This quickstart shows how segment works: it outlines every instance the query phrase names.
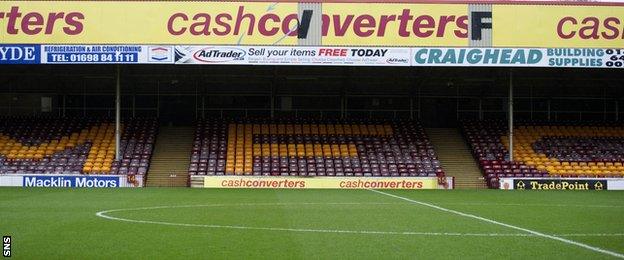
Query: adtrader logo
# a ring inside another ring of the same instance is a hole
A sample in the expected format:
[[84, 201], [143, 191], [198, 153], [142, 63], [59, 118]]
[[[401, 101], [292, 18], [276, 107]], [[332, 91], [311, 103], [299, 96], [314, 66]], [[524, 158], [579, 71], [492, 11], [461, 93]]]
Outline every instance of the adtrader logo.
[[210, 47], [204, 48], [199, 50], [194, 53], [193, 58], [197, 61], [204, 63], [220, 63], [232, 61], [243, 60], [246, 55], [246, 51], [242, 49], [238, 48], [224, 47]]

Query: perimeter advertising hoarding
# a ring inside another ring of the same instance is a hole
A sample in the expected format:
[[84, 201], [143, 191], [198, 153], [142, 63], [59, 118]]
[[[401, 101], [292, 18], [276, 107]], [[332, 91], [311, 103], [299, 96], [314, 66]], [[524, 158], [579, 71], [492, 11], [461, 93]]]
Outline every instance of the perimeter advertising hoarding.
[[297, 45], [300, 40], [320, 37], [319, 44], [327, 46], [468, 47], [470, 40], [480, 40], [481, 31], [491, 29], [492, 47], [553, 47], [620, 48], [624, 46], [624, 6], [603, 6], [493, 5], [492, 11], [469, 11], [469, 4], [359, 3], [321, 3], [318, 8], [301, 7], [296, 3], [251, 2], [95, 1], [0, 1], [0, 43], [9, 44], [114, 44], [135, 45], [146, 44], [163, 45]]
[[83, 188], [105, 188], [128, 187], [143, 187], [143, 175], [89, 175], [67, 174], [49, 174], [45, 175], [25, 174], [2, 174], [0, 177], [0, 186], [33, 187], [58, 188], [62, 187]]
[[203, 179], [203, 188], [261, 188], [284, 189], [445, 189], [452, 188], [452, 177], [444, 179], [448, 182], [444, 185], [438, 184], [438, 178], [434, 177], [404, 177], [394, 178], [372, 177], [348, 177], [344, 178], [340, 177], [314, 177], [310, 178], [294, 177], [278, 177], [256, 176], [192, 176], [192, 182], [196, 179]]
[[97, 188], [101, 188], [120, 187], [120, 183], [119, 177], [103, 176], [98, 177], [90, 176], [66, 176], [44, 175], [35, 175], [31, 176], [23, 176], [23, 187], [74, 187]]
[[624, 178], [503, 178], [499, 179], [500, 189], [511, 190], [580, 190], [584, 191], [591, 190], [624, 190]]

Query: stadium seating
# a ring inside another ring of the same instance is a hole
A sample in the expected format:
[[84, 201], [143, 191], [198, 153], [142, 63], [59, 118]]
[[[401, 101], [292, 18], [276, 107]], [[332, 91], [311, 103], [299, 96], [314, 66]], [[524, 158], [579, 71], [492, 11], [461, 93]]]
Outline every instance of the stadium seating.
[[133, 119], [125, 124], [122, 132], [120, 153], [122, 154], [121, 161], [113, 162], [111, 169], [111, 173], [118, 174], [147, 174], [154, 149], [155, 142], [158, 129], [158, 125], [156, 119]]
[[196, 132], [189, 173], [193, 175], [244, 175], [267, 176], [444, 176], [443, 171], [433, 149], [420, 125], [412, 121], [397, 121], [393, 122], [371, 121], [319, 121], [302, 119], [284, 120], [262, 120], [228, 121], [212, 119], [199, 122]]
[[519, 161], [542, 170], [547, 170], [551, 175], [592, 177], [597, 176], [603, 177], [620, 176], [624, 173], [624, 168], [622, 164], [624, 160], [624, 128], [618, 127], [594, 126], [523, 126], [516, 129], [514, 139], [517, 149], [514, 149], [514, 154]]
[[535, 124], [525, 123], [514, 128], [514, 162], [508, 161], [509, 154], [508, 147], [508, 134], [506, 124], [502, 121], [465, 121], [463, 125], [463, 132], [491, 187], [498, 186], [498, 177], [622, 177], [624, 173], [624, 128], [615, 126], [581, 126], [572, 124], [562, 125]]
[[143, 174], [147, 172], [152, 152], [157, 128], [156, 121], [152, 119], [133, 119], [125, 123], [123, 128], [121, 145], [122, 161], [115, 161], [115, 127], [111, 120], [95, 119], [91, 118], [85, 119], [74, 118], [66, 119], [26, 117], [28, 118], [3, 118], [0, 122], [0, 173], [9, 174], [17, 173], [26, 174], [68, 174]]

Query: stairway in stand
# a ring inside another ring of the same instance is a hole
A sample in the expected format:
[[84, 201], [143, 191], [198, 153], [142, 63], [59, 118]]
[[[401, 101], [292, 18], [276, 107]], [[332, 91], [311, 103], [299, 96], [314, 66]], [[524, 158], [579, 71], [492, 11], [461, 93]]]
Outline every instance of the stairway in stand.
[[192, 127], [161, 127], [158, 135], [152, 160], [147, 176], [147, 187], [183, 187], [188, 186], [188, 170], [190, 162], [190, 156], [192, 148], [195, 129]]
[[425, 130], [430, 140], [436, 151], [436, 153], [445, 172], [446, 176], [453, 176], [455, 181], [455, 188], [460, 189], [478, 189], [487, 188], [487, 185], [479, 168], [468, 146], [460, 132], [454, 128], [430, 128]]

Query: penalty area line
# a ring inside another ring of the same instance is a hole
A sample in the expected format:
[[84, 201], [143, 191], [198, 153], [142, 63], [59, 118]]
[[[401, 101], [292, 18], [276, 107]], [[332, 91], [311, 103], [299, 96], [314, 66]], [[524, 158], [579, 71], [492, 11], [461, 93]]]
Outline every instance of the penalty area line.
[[500, 222], [490, 219], [471, 214], [449, 209], [432, 204], [415, 200], [385, 192], [377, 190], [371, 189], [367, 190], [383, 195], [410, 202], [416, 204], [436, 209], [442, 211], [462, 216], [505, 227], [525, 232], [536, 236], [558, 241], [568, 244], [583, 248], [596, 252], [608, 255], [619, 258], [624, 259], [624, 255], [619, 253], [588, 245], [583, 243], [563, 238], [556, 236], [546, 234], [536, 231], [512, 225]]

